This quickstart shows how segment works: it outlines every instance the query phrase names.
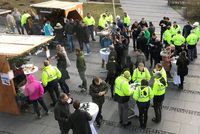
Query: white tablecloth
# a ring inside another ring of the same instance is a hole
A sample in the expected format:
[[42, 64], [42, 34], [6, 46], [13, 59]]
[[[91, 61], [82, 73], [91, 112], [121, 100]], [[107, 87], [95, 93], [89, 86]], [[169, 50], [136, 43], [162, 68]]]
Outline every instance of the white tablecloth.
[[179, 57], [174, 57], [172, 61], [171, 62], [172, 66], [171, 71], [173, 74], [173, 82], [175, 85], [179, 85], [180, 83], [180, 77], [181, 76], [177, 75], [177, 64], [176, 66], [177, 58]]
[[104, 62], [108, 62], [108, 57], [110, 53], [110, 51], [107, 51], [110, 49], [106, 48], [102, 48], [100, 51], [101, 58], [104, 60], [106, 61]]
[[[137, 116], [139, 116], [139, 112], [138, 108], [136, 104], [136, 102], [133, 98], [132, 100], [133, 97], [132, 96], [134, 95], [131, 95], [131, 99], [130, 100], [132, 104], [133, 102], [134, 106], [130, 108], [133, 112], [134, 110], [134, 115]], [[134, 93], [134, 91], [139, 84], [137, 83], [134, 83], [130, 84], [130, 89], [132, 94]], [[131, 106], [132, 106], [132, 105], [131, 104]]]
[[87, 109], [83, 108], [80, 108], [85, 111], [86, 111], [92, 116], [92, 120], [90, 121], [89, 122], [92, 133], [93, 134], [97, 134], [97, 132], [95, 128], [93, 123], [94, 123], [95, 120], [98, 113], [99, 109], [98, 105], [92, 102], [84, 102], [80, 104], [80, 107], [84, 106], [83, 105], [87, 106], [88, 104], [88, 108]]

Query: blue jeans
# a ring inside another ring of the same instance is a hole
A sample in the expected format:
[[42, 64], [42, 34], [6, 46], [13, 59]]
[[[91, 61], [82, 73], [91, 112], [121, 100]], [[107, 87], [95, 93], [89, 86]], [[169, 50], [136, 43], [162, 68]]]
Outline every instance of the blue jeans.
[[94, 26], [92, 25], [87, 27], [89, 28], [88, 29], [90, 33], [92, 39], [94, 40], [94, 32], [93, 34], [94, 30]]
[[90, 47], [90, 43], [83, 43], [86, 49], [87, 53], [90, 53], [91, 51]]
[[73, 35], [69, 34], [67, 34], [67, 43], [69, 47], [70, 50], [73, 51], [74, 51], [73, 37]]
[[20, 21], [16, 21], [16, 27], [18, 31], [19, 34], [24, 34], [24, 28], [25, 27], [21, 26], [21, 22]]

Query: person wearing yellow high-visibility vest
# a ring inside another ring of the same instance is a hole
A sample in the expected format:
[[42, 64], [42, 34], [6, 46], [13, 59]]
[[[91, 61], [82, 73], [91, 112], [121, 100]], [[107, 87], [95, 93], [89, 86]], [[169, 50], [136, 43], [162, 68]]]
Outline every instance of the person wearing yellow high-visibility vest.
[[131, 124], [130, 120], [129, 122], [128, 119], [128, 110], [129, 108], [128, 103], [131, 93], [131, 92], [130, 88], [129, 83], [131, 79], [131, 76], [129, 71], [125, 71], [122, 75], [118, 76], [115, 81], [114, 91], [115, 95], [114, 96], [114, 100], [118, 102], [118, 107], [120, 123], [123, 126], [127, 126]]
[[[45, 60], [44, 63], [44, 67], [42, 71], [42, 83], [46, 90], [48, 91], [53, 102], [54, 103], [49, 104], [52, 106], [55, 106], [56, 103], [58, 98], [59, 98], [59, 93], [60, 95], [58, 88], [58, 79], [60, 79], [62, 75], [60, 71], [59, 71], [57, 67], [55, 67], [51, 66], [48, 60]], [[55, 98], [54, 91], [56, 95], [56, 96]], [[57, 96], [57, 100], [56, 98]]]
[[92, 17], [90, 13], [89, 14], [88, 12], [86, 17], [84, 17], [83, 21], [88, 28], [89, 31], [92, 39], [94, 41], [96, 41], [94, 37], [94, 31], [95, 21], [93, 17]]
[[131, 24], [131, 20], [129, 16], [126, 12], [124, 12], [124, 16], [123, 21], [125, 27], [129, 27]]
[[165, 47], [169, 46], [171, 43], [172, 35], [170, 31], [170, 28], [169, 25], [163, 34], [163, 42], [165, 45]]
[[173, 36], [172, 41], [175, 46], [175, 54], [178, 55], [179, 55], [179, 54], [182, 50], [182, 46], [184, 45], [185, 41], [185, 39], [181, 33], [181, 31], [178, 31], [176, 35]]
[[158, 123], [161, 121], [161, 114], [162, 104], [164, 100], [165, 92], [167, 85], [168, 85], [164, 78], [163, 78], [161, 73], [159, 72], [158, 71], [155, 75], [153, 87], [154, 96], [153, 101], [153, 105], [155, 113], [155, 117], [152, 120], [153, 122]]
[[142, 79], [144, 79], [148, 81], [151, 79], [151, 76], [148, 69], [145, 67], [143, 63], [139, 63], [138, 67], [134, 70], [132, 77], [132, 81], [135, 83], [136, 83], [140, 84]]
[[167, 75], [165, 70], [161, 63], [157, 63], [154, 70], [153, 71], [153, 76], [155, 76], [157, 72], [159, 72], [163, 75], [162, 76], [165, 80], [167, 83]]
[[178, 33], [178, 31], [182, 31], [181, 30], [180, 24], [179, 26], [176, 21], [174, 21], [172, 27], [171, 25], [170, 30], [172, 37]]
[[100, 15], [98, 26], [98, 27], [100, 31], [107, 29], [108, 25], [107, 23], [106, 16], [104, 13], [101, 17]]
[[111, 13], [110, 12], [109, 13], [107, 9], [104, 14], [103, 12], [100, 16], [101, 17], [104, 15], [106, 15], [106, 19], [108, 24], [112, 24], [113, 22], [113, 17]]
[[107, 17], [106, 18], [107, 22], [110, 24], [114, 23], [113, 22], [113, 16], [110, 12], [106, 12]]
[[[200, 37], [200, 33], [199, 22], [195, 22], [193, 25], [193, 30], [191, 30], [195, 32], [194, 33], [198, 36], [198, 40], [197, 43], [199, 41]], [[195, 45], [194, 52], [194, 58], [197, 58], [197, 47]]]
[[139, 115], [140, 127], [143, 129], [147, 128], [146, 127], [146, 125], [148, 117], [148, 111], [150, 104], [150, 100], [154, 98], [153, 97], [154, 95], [152, 90], [150, 86], [148, 86], [148, 81], [144, 79], [141, 82], [141, 86], [136, 87], [136, 88], [133, 94], [133, 97], [136, 101], [139, 111]]
[[188, 49], [188, 56], [190, 61], [193, 61], [194, 58], [196, 58], [195, 55], [195, 49], [199, 39], [197, 35], [196, 35], [194, 31], [191, 31], [191, 32], [187, 38], [186, 37], [186, 41]]

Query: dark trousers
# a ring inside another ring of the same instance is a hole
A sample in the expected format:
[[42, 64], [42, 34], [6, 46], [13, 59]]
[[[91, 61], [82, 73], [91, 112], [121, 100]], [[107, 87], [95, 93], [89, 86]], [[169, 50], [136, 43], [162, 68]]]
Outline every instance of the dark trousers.
[[195, 48], [189, 48], [188, 51], [188, 56], [190, 61], [194, 61], [193, 60], [195, 56]]
[[79, 40], [78, 37], [77, 37], [79, 44], [81, 50], [83, 51], [83, 42], [80, 38]]
[[[60, 93], [58, 89], [58, 81], [56, 80], [52, 80], [54, 81], [48, 82], [48, 84], [46, 88], [49, 93], [54, 105], [56, 104], [57, 100], [59, 97]], [[56, 93], [56, 98], [55, 96]]]
[[162, 42], [164, 30], [161, 30], [160, 39], [161, 43]]
[[162, 96], [154, 96], [153, 101], [154, 108], [155, 114], [156, 122], [160, 122], [161, 120], [161, 116], [162, 104], [164, 100], [164, 95], [160, 95]]
[[194, 50], [194, 58], [197, 58], [197, 47], [195, 45]]
[[18, 31], [19, 34], [24, 34], [24, 28], [25, 27], [21, 26], [21, 22], [20, 21], [16, 21], [16, 27]]
[[89, 28], [88, 29], [90, 33], [92, 40], [94, 40], [94, 26], [92, 25], [87, 27]]
[[183, 89], [184, 77], [183, 75], [180, 75], [180, 79], [181, 83], [180, 85]]
[[137, 46], [137, 38], [136, 37], [132, 37], [133, 41], [133, 49], [136, 50]]
[[[151, 68], [153, 65], [153, 61], [154, 61], [154, 65], [155, 67], [155, 62], [153, 58], [153, 53], [151, 49], [150, 51], [150, 64]], [[152, 49], [153, 49], [153, 48], [152, 47]]]
[[106, 80], [105, 81], [110, 84], [111, 88], [110, 86], [111, 92], [111, 97], [113, 98], [114, 85], [116, 76], [116, 74], [109, 71], [108, 71]]
[[62, 91], [67, 94], [69, 93], [69, 88], [67, 84], [68, 83], [66, 83], [64, 78], [60, 78], [62, 79], [58, 79], [60, 80], [58, 81], [60, 85]]
[[149, 45], [145, 45], [145, 52], [144, 53], [147, 61], [149, 58]]
[[102, 113], [102, 105], [104, 104], [99, 103], [95, 103], [98, 105], [99, 109], [97, 116], [95, 120], [97, 124], [101, 124], [100, 123], [103, 118]]
[[142, 128], [146, 128], [146, 124], [148, 119], [148, 110], [150, 105], [150, 101], [146, 102], [137, 102], [137, 104], [139, 111], [139, 115], [140, 127]]
[[39, 110], [38, 103], [40, 104], [45, 111], [45, 112], [49, 112], [48, 111], [47, 107], [43, 100], [43, 98], [40, 98], [36, 100], [32, 100], [32, 102], [34, 110], [37, 114], [39, 117], [41, 115]]

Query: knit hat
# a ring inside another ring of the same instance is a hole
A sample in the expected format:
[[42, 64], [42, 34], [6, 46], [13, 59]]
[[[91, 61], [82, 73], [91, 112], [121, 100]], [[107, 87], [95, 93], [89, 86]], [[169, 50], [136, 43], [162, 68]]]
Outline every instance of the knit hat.
[[131, 76], [129, 71], [125, 71], [123, 74], [125, 78], [129, 79]]

